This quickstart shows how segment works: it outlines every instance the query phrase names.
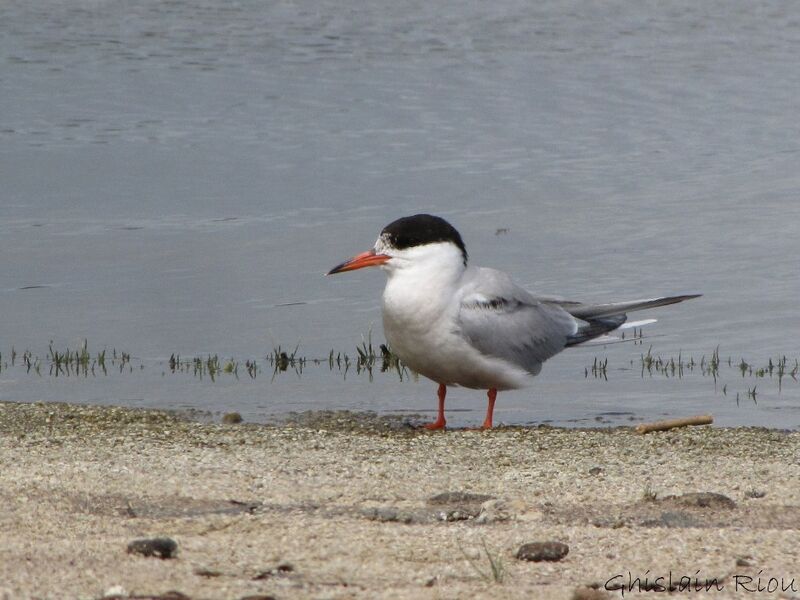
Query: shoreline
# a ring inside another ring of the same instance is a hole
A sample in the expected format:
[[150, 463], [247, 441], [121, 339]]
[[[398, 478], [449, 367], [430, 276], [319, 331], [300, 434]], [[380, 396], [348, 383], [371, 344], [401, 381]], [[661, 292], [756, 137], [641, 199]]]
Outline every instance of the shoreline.
[[[800, 598], [800, 591], [748, 591], [745, 578], [782, 581], [800, 587], [800, 432], [749, 428], [689, 428], [638, 435], [630, 428], [579, 429], [502, 427], [486, 432], [464, 431], [428, 432], [409, 427], [409, 418], [349, 413], [311, 413], [286, 425], [202, 424], [165, 411], [61, 404], [1, 403], [0, 410], [0, 527], [5, 542], [0, 550], [0, 599], [160, 596], [175, 590], [192, 599], [240, 599], [249, 596], [284, 598], [606, 598], [650, 596], [659, 577], [688, 578], [697, 585], [717, 580], [723, 589], [692, 591], [695, 597], [724, 598], [751, 597]], [[178, 543], [177, 558], [165, 560], [126, 553], [131, 540], [165, 535]], [[561, 542], [569, 552], [557, 562], [517, 560], [519, 547], [529, 542]], [[604, 590], [609, 579], [632, 588]]]

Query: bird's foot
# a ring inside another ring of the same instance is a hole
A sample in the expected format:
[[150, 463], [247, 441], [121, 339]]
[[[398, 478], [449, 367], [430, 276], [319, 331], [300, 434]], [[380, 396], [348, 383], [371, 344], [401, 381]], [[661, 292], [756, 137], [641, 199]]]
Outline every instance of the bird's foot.
[[443, 418], [439, 418], [434, 422], [423, 425], [423, 428], [429, 430], [443, 430], [446, 426], [446, 422]]

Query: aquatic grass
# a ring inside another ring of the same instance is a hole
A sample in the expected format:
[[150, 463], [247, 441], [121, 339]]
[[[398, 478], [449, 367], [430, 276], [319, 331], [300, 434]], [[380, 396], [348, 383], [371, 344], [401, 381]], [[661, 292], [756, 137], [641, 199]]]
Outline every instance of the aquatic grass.
[[[620, 333], [620, 341], [632, 341], [634, 345], [643, 345], [644, 339], [645, 338], [644, 331], [642, 327], [637, 328], [633, 327], [630, 337], [626, 336], [626, 331], [622, 330]], [[655, 337], [651, 335], [647, 337]]]
[[[264, 357], [264, 364], [271, 368], [273, 379], [283, 373], [291, 371], [299, 376], [311, 365], [318, 366], [327, 365], [330, 371], [340, 371], [345, 378], [347, 374], [353, 367], [359, 373], [367, 373], [371, 375], [374, 367], [378, 360], [382, 360], [381, 371], [396, 369], [401, 379], [405, 373], [397, 358], [383, 345], [379, 346], [380, 355], [375, 349], [370, 338], [366, 337], [356, 349], [356, 356], [352, 358], [349, 354], [331, 349], [326, 359], [299, 355], [299, 343], [290, 353], [280, 345], [275, 346], [269, 354]], [[218, 355], [210, 355], [198, 356], [191, 359], [183, 359], [179, 354], [173, 353], [167, 361], [170, 373], [191, 373], [199, 377], [208, 376], [214, 380], [221, 374], [230, 374], [237, 378], [242, 363], [249, 377], [254, 380], [261, 371], [258, 360], [248, 358], [243, 362], [231, 357], [222, 361]]]
[[[30, 373], [32, 369], [36, 374], [41, 375], [41, 361], [38, 357], [33, 355], [29, 350], [23, 351], [22, 358], [23, 364], [25, 365], [26, 371], [28, 373]], [[12, 359], [12, 365], [14, 365], [14, 361]]]
[[[753, 386], [752, 388], [748, 387], [746, 391], [746, 398], [752, 401], [754, 405], [758, 405], [757, 397], [758, 395], [757, 386]], [[737, 407], [740, 406], [740, 393], [737, 391], [735, 399]]]
[[376, 355], [373, 348], [372, 341], [372, 330], [371, 327], [368, 331], [366, 339], [362, 333], [362, 340], [361, 345], [356, 347], [360, 362], [365, 363], [369, 363], [374, 362]]
[[757, 386], [753, 386], [753, 388], [752, 389], [748, 388], [747, 392], [748, 398], [752, 399], [755, 404], [757, 404], [757, 394], [756, 390]]
[[[591, 372], [595, 379], [603, 378], [606, 382], [608, 379], [607, 375], [608, 361], [608, 357], [604, 360], [599, 360], [595, 357], [591, 368]], [[588, 378], [589, 374], [589, 368], [585, 368], [585, 378]]]
[[[89, 350], [88, 342], [85, 338], [82, 345], [77, 350], [72, 350], [68, 347], [61, 351], [57, 350], [51, 340], [48, 349], [46, 360], [49, 366], [49, 374], [55, 377], [62, 376], [83, 376], [96, 375], [96, 368], [100, 368], [107, 375], [106, 358], [106, 350], [104, 349], [93, 356]], [[122, 352], [118, 355], [114, 348], [111, 363], [119, 368], [120, 372], [127, 369], [132, 372], [131, 357], [130, 353]], [[27, 350], [22, 355], [28, 373], [33, 369], [37, 374], [41, 374], [41, 359]]]
[[[264, 365], [268, 365], [272, 373], [271, 380], [287, 372], [294, 372], [299, 378], [310, 365], [317, 366], [326, 365], [331, 372], [339, 372], [345, 380], [349, 372], [354, 369], [357, 374], [366, 374], [372, 382], [377, 365], [381, 373], [394, 372], [402, 382], [408, 375], [408, 370], [386, 345], [382, 344], [376, 348], [372, 341], [370, 330], [356, 347], [354, 356], [331, 348], [326, 358], [303, 356], [299, 354], [300, 347], [299, 342], [291, 352], [286, 350], [280, 345], [275, 346], [264, 358]], [[169, 373], [191, 373], [200, 378], [208, 376], [213, 382], [221, 375], [232, 375], [237, 378], [242, 361], [232, 358], [222, 360], [216, 355], [197, 356], [191, 359], [184, 359], [178, 354], [172, 353], [168, 361]], [[246, 372], [251, 379], [255, 379], [261, 371], [258, 360], [246, 359], [243, 363]]]
[[[246, 379], [255, 380], [263, 372], [270, 372], [272, 381], [286, 373], [294, 373], [299, 379], [309, 367], [322, 367], [346, 379], [352, 372], [373, 381], [377, 372], [393, 374], [402, 382], [413, 375], [385, 343], [376, 344], [369, 329], [363, 336], [352, 352], [329, 350], [325, 357], [302, 355], [299, 342], [291, 351], [278, 344], [262, 358], [223, 357], [210, 353], [187, 358], [177, 353], [170, 354], [168, 359], [157, 361], [162, 374], [187, 375], [216, 382], [223, 377], [238, 379], [246, 373]], [[681, 380], [689, 375], [713, 378], [715, 388], [725, 396], [735, 396], [737, 404], [744, 398], [758, 405], [759, 396], [771, 390], [759, 382], [768, 380], [774, 383], [778, 393], [782, 393], [788, 384], [799, 383], [800, 360], [783, 355], [770, 357], [765, 361], [754, 361], [743, 358], [723, 357], [718, 345], [712, 352], [697, 359], [680, 351], [674, 356], [661, 356], [651, 346], [640, 354], [637, 365], [634, 358], [625, 365], [614, 368], [608, 357], [594, 356], [591, 364], [584, 367], [584, 378], [607, 381], [617, 372], [637, 370], [641, 378], [662, 377]], [[47, 354], [41, 357], [28, 350], [21, 351], [12, 345], [10, 353], [0, 353], [0, 373], [12, 368], [24, 369], [26, 373], [39, 376], [48, 375], [53, 377], [104, 376], [113, 370], [123, 374], [152, 367], [150, 362], [132, 358], [131, 353], [113, 348], [93, 351], [85, 338], [78, 347], [60, 349], [51, 341], [47, 348]], [[729, 371], [749, 385], [740, 387], [729, 378]]]
[[251, 379], [255, 379], [257, 375], [258, 371], [258, 366], [256, 361], [246, 360], [245, 365], [246, 372], [247, 372]]
[[307, 361], [306, 357], [298, 357], [297, 352], [299, 349], [299, 342], [293, 351], [289, 354], [279, 345], [273, 349], [272, 353], [266, 358], [273, 368], [273, 372], [272, 379], [274, 379], [279, 372], [285, 372], [291, 367], [299, 377], [302, 373]]
[[362, 341], [361, 345], [356, 347], [357, 359], [355, 364], [357, 373], [366, 372], [371, 382], [373, 379], [373, 370], [378, 360], [380, 360], [380, 372], [395, 371], [401, 381], [407, 374], [407, 370], [402, 365], [398, 357], [394, 355], [386, 344], [381, 344], [378, 349], [379, 353], [376, 352], [372, 342], [372, 331], [371, 327], [367, 334], [366, 339], [362, 334]]
[[405, 367], [397, 356], [391, 352], [390, 348], [383, 343], [380, 347], [382, 359], [381, 372], [395, 371], [401, 381], [408, 377], [408, 369]]
[[[758, 362], [741, 358], [735, 359], [731, 356], [722, 357], [719, 345], [708, 355], [702, 355], [699, 359], [686, 355], [680, 350], [676, 356], [663, 356], [655, 353], [651, 344], [647, 351], [640, 354], [637, 366], [635, 359], [629, 361], [628, 366], [612, 369], [606, 357], [594, 356], [591, 364], [584, 367], [584, 378], [607, 381], [614, 371], [629, 371], [637, 369], [641, 378], [662, 377], [681, 380], [689, 376], [707, 377], [713, 380], [714, 389], [721, 391], [723, 396], [734, 396], [738, 407], [744, 398], [757, 405], [759, 397], [763, 392], [756, 380], [770, 380], [775, 384], [778, 394], [782, 394], [788, 382], [799, 383], [800, 359], [791, 359], [784, 355], [769, 358], [759, 366]], [[737, 384], [730, 380], [730, 375], [736, 373], [736, 379], [749, 380], [753, 384], [736, 390]]]
[[[251, 358], [240, 360], [234, 357], [223, 358], [216, 354], [206, 354], [189, 357], [173, 352], [166, 361], [161, 362], [163, 374], [189, 374], [201, 379], [207, 378], [214, 382], [221, 376], [231, 376], [238, 379], [242, 371], [251, 379], [256, 379], [264, 367], [270, 367], [273, 379], [283, 373], [291, 371], [300, 376], [309, 365], [319, 366], [326, 365], [331, 372], [338, 372], [345, 378], [352, 369], [359, 374], [366, 374], [372, 379], [377, 366], [383, 372], [394, 371], [402, 381], [408, 374], [407, 370], [385, 344], [375, 347], [370, 330], [351, 354], [333, 349], [329, 351], [327, 358], [301, 356], [299, 342], [290, 352], [278, 344], [262, 360]], [[111, 367], [121, 372], [133, 372], [134, 366], [132, 356], [129, 352], [103, 348], [95, 353], [91, 351], [88, 342], [85, 338], [76, 350], [66, 346], [62, 351], [51, 340], [47, 348], [47, 354], [42, 358], [28, 350], [19, 353], [14, 345], [10, 354], [12, 367], [23, 366], [26, 372], [41, 375], [43, 365], [47, 368], [46, 373], [54, 377], [107, 375]], [[0, 352], [0, 372], [9, 367]], [[146, 369], [143, 361], [136, 361], [140, 371]]]
[[[680, 350], [677, 356], [664, 357], [653, 353], [652, 344], [645, 353], [640, 354], [638, 365], [641, 377], [660, 375], [666, 377], [682, 378], [689, 373], [699, 371], [701, 375], [715, 379], [721, 376], [723, 366], [734, 368], [734, 361], [730, 356], [723, 362], [718, 345], [709, 356], [702, 355], [698, 361], [692, 356], [686, 357]], [[735, 365], [742, 377], [769, 378], [775, 379], [781, 385], [785, 377], [791, 377], [794, 381], [798, 381], [798, 373], [800, 373], [800, 360], [795, 359], [793, 364], [787, 356], [773, 358], [769, 357], [765, 365], [760, 367], [742, 358]], [[595, 355], [592, 365], [584, 368], [585, 378], [591, 373], [596, 378], [607, 378], [609, 370], [608, 365], [608, 358], [602, 359]], [[632, 359], [628, 366], [633, 367], [635, 363]], [[618, 370], [628, 370], [623, 367]]]

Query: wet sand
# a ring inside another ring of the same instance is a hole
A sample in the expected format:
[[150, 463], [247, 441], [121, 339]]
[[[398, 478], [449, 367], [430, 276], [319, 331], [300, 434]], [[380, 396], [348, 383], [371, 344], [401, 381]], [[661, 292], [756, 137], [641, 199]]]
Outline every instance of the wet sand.
[[[166, 412], [50, 404], [0, 403], [0, 599], [165, 597], [172, 590], [193, 599], [288, 598], [618, 598], [623, 584], [625, 597], [653, 597], [644, 585], [692, 585], [675, 591], [696, 598], [800, 598], [800, 433], [760, 429], [691, 428], [639, 435], [628, 429], [499, 428], [488, 432], [454, 431], [431, 433], [410, 427], [405, 420], [358, 414], [312, 414], [281, 426], [201, 424]], [[177, 557], [165, 560], [127, 553], [130, 541], [159, 536], [177, 541]], [[536, 541], [566, 543], [569, 553], [557, 562], [517, 560], [519, 546]], [[757, 592], [759, 572], [762, 587], [784, 586], [786, 592]], [[715, 584], [709, 593], [695, 588]]]

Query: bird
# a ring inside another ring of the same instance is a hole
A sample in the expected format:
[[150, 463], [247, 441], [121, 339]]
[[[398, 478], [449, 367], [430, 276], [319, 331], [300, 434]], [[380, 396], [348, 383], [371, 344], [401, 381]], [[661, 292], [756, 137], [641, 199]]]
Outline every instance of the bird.
[[447, 220], [430, 214], [418, 214], [397, 219], [383, 228], [373, 247], [333, 267], [326, 276], [378, 265], [388, 276], [382, 298], [382, 318], [385, 337], [390, 349], [406, 367], [438, 384], [438, 412], [435, 422], [424, 425], [425, 429], [438, 430], [446, 428], [445, 401], [448, 387], [458, 386], [487, 391], [488, 405], [481, 429], [492, 429], [493, 413], [498, 392], [528, 387], [546, 360], [566, 349], [603, 336], [623, 326], [630, 312], [678, 303], [702, 294], [668, 296], [621, 302], [594, 304], [534, 295], [516, 284], [505, 271], [471, 265], [462, 236]]

